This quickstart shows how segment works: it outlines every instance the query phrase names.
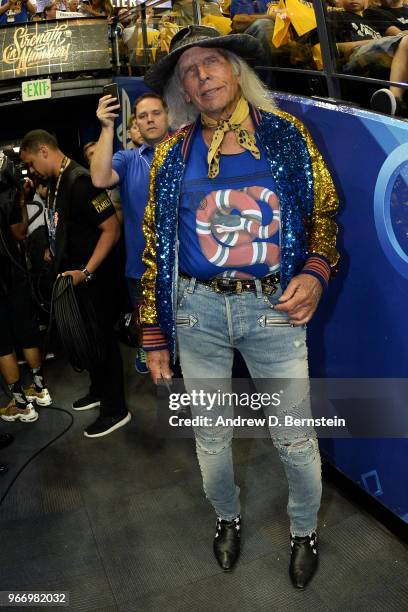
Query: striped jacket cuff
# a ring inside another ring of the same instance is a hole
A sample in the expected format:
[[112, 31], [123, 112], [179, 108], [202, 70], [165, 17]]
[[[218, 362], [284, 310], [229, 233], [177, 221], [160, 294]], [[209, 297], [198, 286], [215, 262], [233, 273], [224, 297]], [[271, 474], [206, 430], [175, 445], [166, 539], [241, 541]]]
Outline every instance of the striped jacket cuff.
[[155, 325], [144, 325], [143, 328], [143, 342], [142, 340], [143, 349], [148, 352], [148, 351], [163, 350], [168, 348], [168, 346], [166, 338], [159, 326]]
[[327, 288], [331, 273], [330, 266], [327, 259], [321, 255], [315, 254], [311, 254], [308, 258], [304, 267], [301, 273], [308, 274], [313, 276], [319, 280], [324, 288]]

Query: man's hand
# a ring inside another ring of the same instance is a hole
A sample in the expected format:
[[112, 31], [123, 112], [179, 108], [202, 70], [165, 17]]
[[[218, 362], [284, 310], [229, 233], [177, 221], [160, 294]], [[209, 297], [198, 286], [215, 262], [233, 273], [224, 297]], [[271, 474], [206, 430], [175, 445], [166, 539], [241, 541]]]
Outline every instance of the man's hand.
[[33, 182], [30, 178], [26, 177], [22, 186], [22, 191], [25, 200], [27, 199], [30, 192], [34, 187], [34, 183]]
[[280, 312], [286, 312], [289, 316], [291, 325], [298, 326], [308, 323], [311, 319], [318, 305], [322, 292], [322, 286], [319, 280], [313, 276], [308, 274], [299, 274], [293, 278], [279, 300], [279, 303], [273, 308]]
[[52, 262], [52, 257], [51, 252], [49, 248], [46, 248], [44, 252], [43, 258], [44, 262], [51, 264]]
[[158, 384], [162, 378], [167, 379], [172, 379], [173, 373], [170, 367], [170, 358], [169, 351], [166, 349], [162, 350], [152, 351], [146, 351], [147, 357], [147, 366], [150, 372], [151, 377], [154, 383]]
[[117, 100], [117, 99], [110, 95], [107, 95], [100, 98], [96, 114], [101, 124], [102, 128], [113, 128], [115, 119], [119, 115], [113, 111], [120, 110], [120, 105]]
[[85, 281], [86, 278], [85, 273], [79, 270], [72, 270], [70, 271], [66, 271], [60, 275], [63, 276], [71, 276], [72, 278], [73, 285], [76, 286], [81, 283]]

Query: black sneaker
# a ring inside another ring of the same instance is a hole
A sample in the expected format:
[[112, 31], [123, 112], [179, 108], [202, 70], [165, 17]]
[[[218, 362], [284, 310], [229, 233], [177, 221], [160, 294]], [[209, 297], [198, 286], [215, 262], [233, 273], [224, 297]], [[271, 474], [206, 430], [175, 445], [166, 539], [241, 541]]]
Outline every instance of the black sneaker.
[[395, 97], [393, 93], [388, 89], [384, 88], [376, 91], [372, 96], [370, 102], [371, 108], [376, 111], [389, 115], [406, 116], [407, 112], [407, 107], [404, 101]]
[[100, 407], [100, 400], [99, 398], [88, 393], [86, 396], [75, 401], [72, 406], [73, 410], [80, 411], [86, 410], [94, 408]]
[[85, 429], [84, 434], [87, 437], [101, 437], [107, 435], [111, 433], [117, 429], [125, 425], [132, 419], [130, 411], [125, 416], [117, 417], [98, 417], [94, 423], [93, 423]]

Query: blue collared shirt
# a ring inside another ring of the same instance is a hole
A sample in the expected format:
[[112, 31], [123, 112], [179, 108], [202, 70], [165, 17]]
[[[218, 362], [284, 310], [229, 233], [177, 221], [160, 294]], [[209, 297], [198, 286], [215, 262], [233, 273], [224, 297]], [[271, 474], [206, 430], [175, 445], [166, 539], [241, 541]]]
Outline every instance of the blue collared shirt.
[[123, 211], [125, 240], [127, 257], [125, 274], [128, 278], [139, 279], [143, 275], [145, 268], [142, 257], [145, 245], [145, 241], [142, 229], [142, 224], [149, 193], [149, 180], [150, 166], [154, 153], [154, 148], [144, 144], [139, 148], [119, 151], [113, 155], [112, 166], [119, 176], [119, 184]]

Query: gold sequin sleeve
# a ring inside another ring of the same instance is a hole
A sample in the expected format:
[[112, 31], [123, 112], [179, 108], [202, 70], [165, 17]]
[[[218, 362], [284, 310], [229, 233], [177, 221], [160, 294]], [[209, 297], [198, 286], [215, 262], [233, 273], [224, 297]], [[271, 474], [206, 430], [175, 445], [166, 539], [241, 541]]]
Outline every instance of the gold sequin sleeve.
[[334, 221], [339, 205], [337, 193], [330, 174], [319, 151], [313, 141], [310, 134], [301, 121], [287, 113], [280, 111], [273, 111], [294, 124], [300, 132], [306, 143], [311, 159], [313, 176], [314, 202], [311, 227], [309, 229], [309, 233], [308, 248], [310, 253], [316, 253], [325, 257], [333, 268], [339, 260], [339, 254], [336, 248], [337, 226], [336, 222]]
[[149, 190], [149, 198], [146, 207], [142, 226], [146, 244], [143, 255], [143, 261], [147, 267], [142, 278], [143, 295], [144, 300], [140, 310], [140, 323], [153, 325], [158, 323], [156, 300], [157, 258], [156, 229], [155, 217], [156, 199], [156, 180], [157, 174], [165, 159], [170, 148], [185, 135], [179, 132], [156, 147], [154, 156], [150, 167]]

